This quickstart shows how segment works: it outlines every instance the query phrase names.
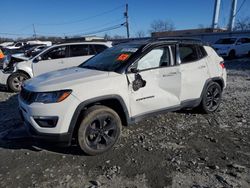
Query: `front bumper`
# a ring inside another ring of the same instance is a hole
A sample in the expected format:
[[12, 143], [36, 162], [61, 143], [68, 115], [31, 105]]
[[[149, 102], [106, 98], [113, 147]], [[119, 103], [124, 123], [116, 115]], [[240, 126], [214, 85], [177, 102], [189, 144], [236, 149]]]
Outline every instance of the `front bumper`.
[[37, 131], [33, 127], [30, 123], [24, 120], [24, 123], [27, 129], [30, 136], [38, 142], [43, 143], [52, 143], [58, 146], [64, 146], [66, 147], [71, 145], [72, 134], [71, 133], [59, 134], [49, 134], [41, 133]]
[[[70, 146], [73, 133], [69, 128], [73, 115], [79, 103], [78, 99], [71, 94], [68, 98], [63, 101], [59, 103], [46, 104], [38, 103], [27, 104], [19, 97], [19, 106], [21, 115], [24, 122], [31, 136], [38, 141], [49, 142], [54, 142], [59, 143], [56, 145]], [[49, 116], [55, 116], [59, 118], [55, 127], [42, 127], [36, 122], [34, 117], [38, 117], [38, 116], [42, 117]]]
[[0, 85], [7, 85], [7, 83], [8, 77], [12, 74], [10, 73], [4, 73], [3, 70], [0, 70]]

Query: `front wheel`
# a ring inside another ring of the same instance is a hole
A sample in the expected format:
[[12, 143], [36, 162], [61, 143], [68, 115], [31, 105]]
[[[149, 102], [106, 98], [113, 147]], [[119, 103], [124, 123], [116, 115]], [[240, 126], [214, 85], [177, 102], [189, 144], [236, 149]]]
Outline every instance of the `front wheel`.
[[121, 121], [117, 113], [113, 110], [105, 106], [97, 105], [99, 106], [94, 106], [89, 108], [85, 113], [82, 121], [78, 130], [78, 142], [80, 146], [80, 147], [86, 154], [91, 155], [95, 155], [100, 154], [107, 151], [108, 150], [116, 143], [120, 135], [122, 127]]
[[16, 72], [12, 74], [11, 74], [9, 78], [8, 79], [7, 84], [9, 89], [14, 92], [19, 92], [21, 89], [21, 87], [24, 81], [30, 78], [25, 74], [21, 72]]
[[206, 113], [211, 113], [217, 110], [221, 102], [222, 94], [222, 90], [221, 86], [217, 83], [215, 82], [211, 82], [207, 87], [202, 99], [200, 106], [201, 110]]

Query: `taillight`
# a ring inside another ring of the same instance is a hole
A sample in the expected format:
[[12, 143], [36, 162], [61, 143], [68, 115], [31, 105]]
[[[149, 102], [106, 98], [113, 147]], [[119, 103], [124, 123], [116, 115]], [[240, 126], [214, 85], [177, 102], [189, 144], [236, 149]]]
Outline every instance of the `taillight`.
[[223, 61], [219, 63], [221, 64], [220, 65], [222, 68], [223, 70], [225, 68], [224, 61]]

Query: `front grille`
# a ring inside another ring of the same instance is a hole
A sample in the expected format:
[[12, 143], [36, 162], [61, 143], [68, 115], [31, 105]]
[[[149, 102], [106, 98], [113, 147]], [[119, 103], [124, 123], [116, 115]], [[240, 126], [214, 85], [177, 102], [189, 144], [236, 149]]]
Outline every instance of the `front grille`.
[[30, 104], [34, 101], [35, 93], [36, 92], [32, 92], [27, 90], [23, 88], [22, 88], [19, 95], [20, 95], [20, 97], [25, 103]]

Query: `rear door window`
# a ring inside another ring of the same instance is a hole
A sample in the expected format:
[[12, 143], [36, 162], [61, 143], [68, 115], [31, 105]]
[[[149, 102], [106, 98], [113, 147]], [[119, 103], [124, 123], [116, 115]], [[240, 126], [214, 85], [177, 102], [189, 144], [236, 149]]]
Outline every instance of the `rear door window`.
[[181, 62], [182, 63], [187, 63], [199, 60], [200, 59], [199, 56], [196, 46], [197, 45], [185, 44], [180, 44], [179, 47], [179, 51]]
[[89, 45], [71, 45], [70, 48], [70, 57], [85, 56], [91, 55], [90, 54]]

